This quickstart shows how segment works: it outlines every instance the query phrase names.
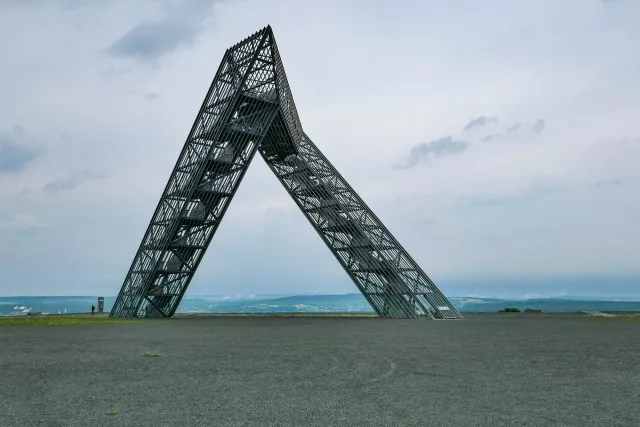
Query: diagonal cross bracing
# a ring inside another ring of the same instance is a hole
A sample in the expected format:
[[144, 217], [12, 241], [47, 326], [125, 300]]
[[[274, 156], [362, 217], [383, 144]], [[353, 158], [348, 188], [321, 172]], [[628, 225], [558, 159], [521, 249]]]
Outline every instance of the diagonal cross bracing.
[[227, 50], [155, 211], [111, 312], [110, 317], [170, 317], [174, 314], [242, 179], [256, 152], [260, 154], [373, 308], [382, 317], [414, 318], [419, 317], [448, 319], [462, 317], [458, 312], [330, 163], [303, 131], [271, 28], [267, 27]]

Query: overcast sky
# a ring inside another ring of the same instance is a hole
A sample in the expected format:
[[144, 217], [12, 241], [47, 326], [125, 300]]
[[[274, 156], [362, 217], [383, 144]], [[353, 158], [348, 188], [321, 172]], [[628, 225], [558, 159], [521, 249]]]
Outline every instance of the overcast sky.
[[[640, 56], [640, 2], [633, 0], [478, 0], [372, 2], [363, 0], [167, 1], [2, 0], [0, 8], [0, 295], [116, 295], [226, 47], [268, 25], [272, 25], [305, 131], [446, 294], [483, 296], [588, 294], [640, 295]], [[357, 290], [262, 160], [256, 157], [189, 289], [188, 295], [267, 293], [343, 293]]]

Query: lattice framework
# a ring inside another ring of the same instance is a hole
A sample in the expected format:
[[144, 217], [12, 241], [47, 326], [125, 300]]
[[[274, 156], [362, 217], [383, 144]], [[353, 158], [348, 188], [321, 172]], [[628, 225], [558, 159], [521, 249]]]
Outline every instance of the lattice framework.
[[267, 27], [227, 50], [155, 211], [111, 312], [110, 317], [169, 317], [173, 316], [256, 152], [260, 154], [373, 308], [382, 317], [454, 319], [462, 317], [453, 306], [319, 150], [303, 131], [271, 28]]

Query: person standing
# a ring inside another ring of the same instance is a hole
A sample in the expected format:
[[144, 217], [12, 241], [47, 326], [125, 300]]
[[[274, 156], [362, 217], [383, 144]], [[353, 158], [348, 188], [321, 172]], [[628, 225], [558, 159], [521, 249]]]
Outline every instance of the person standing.
[[92, 314], [93, 316], [95, 311], [95, 307], [93, 304], [91, 307]]

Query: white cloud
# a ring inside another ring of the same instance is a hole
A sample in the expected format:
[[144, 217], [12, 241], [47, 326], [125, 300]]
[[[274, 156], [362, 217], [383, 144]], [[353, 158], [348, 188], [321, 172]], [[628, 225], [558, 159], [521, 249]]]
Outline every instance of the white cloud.
[[77, 171], [73, 171], [68, 175], [59, 178], [46, 184], [43, 188], [44, 191], [50, 193], [56, 193], [73, 190], [84, 182], [105, 177], [103, 175], [90, 170], [79, 170]]
[[35, 145], [29, 143], [23, 129], [19, 126], [15, 126], [10, 130], [0, 132], [0, 174], [15, 174], [23, 171], [34, 161], [39, 157], [43, 155], [42, 149]]
[[206, 27], [207, 22], [211, 25], [210, 18], [215, 2], [208, 0], [181, 0], [174, 2], [164, 2], [156, 18], [145, 20], [136, 24], [123, 35], [117, 39], [107, 48], [106, 52], [111, 55], [117, 57], [133, 58], [143, 62], [156, 63], [159, 58], [183, 46], [192, 44], [195, 40]]
[[17, 230], [26, 230], [48, 226], [46, 224], [36, 218], [32, 214], [26, 213], [18, 214], [9, 220], [8, 221], [0, 222], [0, 229]]
[[[43, 155], [10, 174], [0, 174], [0, 223], [40, 221], [49, 227], [34, 229], [8, 261], [0, 261], [6, 283], [18, 283], [28, 293], [43, 293], [42, 278], [48, 275], [47, 293], [116, 293], [225, 49], [265, 25], [272, 24], [305, 131], [429, 273], [435, 276], [562, 274], [640, 274], [634, 254], [639, 252], [640, 174], [636, 159], [640, 153], [640, 80], [635, 72], [640, 64], [635, 48], [640, 42], [640, 31], [632, 18], [640, 13], [640, 5], [631, 1], [528, 1], [524, 2], [456, 0], [453, 4], [405, 1], [399, 3], [282, 1], [190, 2], [184, 7], [169, 1], [81, 3], [71, 0], [64, 2], [3, 3], [0, 7], [0, 55], [5, 59], [0, 87], [0, 129], [22, 128]], [[253, 164], [191, 287], [200, 294], [310, 290], [352, 291], [354, 287], [265, 166]], [[435, 156], [442, 147], [428, 144], [447, 136], [462, 143], [454, 156]], [[429, 162], [413, 161], [411, 168], [393, 169], [417, 147], [416, 156], [429, 156]], [[105, 176], [81, 186], [84, 170]], [[471, 119], [484, 117], [488, 124], [463, 131]], [[149, 38], [160, 23], [174, 30]], [[42, 191], [56, 182], [69, 190], [62, 192]], [[2, 254], [17, 246], [8, 239], [0, 243]], [[37, 271], [28, 269], [34, 256], [41, 260]]]

